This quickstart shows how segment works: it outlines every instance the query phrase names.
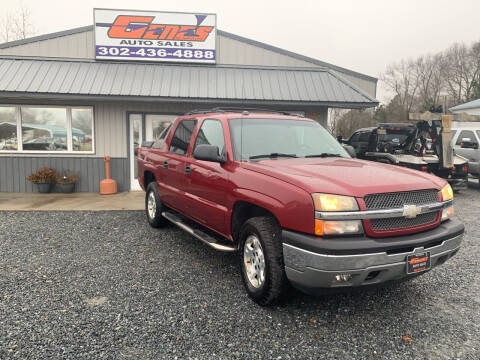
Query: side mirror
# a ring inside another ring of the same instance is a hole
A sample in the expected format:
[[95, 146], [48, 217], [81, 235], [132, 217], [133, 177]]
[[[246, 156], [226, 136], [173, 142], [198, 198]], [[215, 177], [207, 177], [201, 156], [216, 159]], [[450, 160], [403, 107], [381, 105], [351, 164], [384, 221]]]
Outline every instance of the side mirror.
[[352, 158], [356, 158], [356, 152], [354, 148], [350, 145], [348, 145], [344, 144], [343, 146], [344, 148]]
[[203, 144], [201, 145], [197, 145], [197, 146], [194, 151], [193, 156], [195, 159], [213, 162], [224, 163], [225, 163], [225, 159], [219, 154], [219, 150], [218, 146], [212, 145]]
[[337, 137], [337, 141], [341, 144], [345, 143], [344, 142], [344, 141], [341, 135], [338, 135]]

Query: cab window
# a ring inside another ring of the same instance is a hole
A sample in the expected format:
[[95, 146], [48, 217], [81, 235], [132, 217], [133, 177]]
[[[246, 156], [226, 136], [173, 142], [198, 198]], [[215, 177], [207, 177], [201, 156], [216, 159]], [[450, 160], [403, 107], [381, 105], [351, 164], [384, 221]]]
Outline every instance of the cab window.
[[195, 144], [195, 148], [199, 145], [205, 144], [208, 145], [213, 145], [217, 146], [219, 150], [219, 154], [223, 154], [225, 150], [225, 145], [223, 129], [220, 121], [213, 119], [208, 119], [203, 122], [201, 127], [198, 133]]
[[360, 134], [359, 141], [362, 142], [368, 142], [369, 140], [370, 133], [368, 132], [364, 132]]
[[349, 140], [350, 144], [352, 142], [357, 142], [359, 141], [360, 133], [354, 133]]
[[472, 143], [478, 143], [475, 135], [473, 131], [469, 130], [462, 130], [459, 135], [456, 142], [456, 145], [460, 145], [462, 143], [462, 139], [467, 138], [469, 138]]
[[187, 119], [180, 122], [175, 130], [175, 132], [170, 144], [169, 152], [174, 153], [180, 155], [185, 155], [187, 151], [197, 120], [193, 119]]

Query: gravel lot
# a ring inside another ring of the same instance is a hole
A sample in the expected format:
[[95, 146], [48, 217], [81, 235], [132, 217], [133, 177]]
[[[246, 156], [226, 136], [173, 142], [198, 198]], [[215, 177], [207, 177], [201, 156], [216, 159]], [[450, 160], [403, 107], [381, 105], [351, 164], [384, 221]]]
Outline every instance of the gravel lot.
[[143, 212], [44, 212], [40, 213], [0, 212], [0, 358], [40, 359], [45, 358], [123, 359], [186, 358], [268, 358], [278, 359], [301, 358], [344, 359], [480, 359], [480, 313], [479, 248], [480, 189], [471, 188], [456, 196], [456, 213], [465, 222], [467, 230], [462, 249], [455, 258], [426, 275], [412, 281], [384, 288], [310, 298], [295, 291], [292, 298], [273, 308], [261, 308], [249, 300], [244, 291], [234, 255], [217, 253], [174, 227], [158, 230], [148, 227]]

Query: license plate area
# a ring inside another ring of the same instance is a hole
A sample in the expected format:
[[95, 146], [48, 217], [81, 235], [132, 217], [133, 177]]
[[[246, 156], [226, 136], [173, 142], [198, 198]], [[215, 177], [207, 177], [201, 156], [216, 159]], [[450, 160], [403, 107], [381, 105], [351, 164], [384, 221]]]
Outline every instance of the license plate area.
[[407, 274], [410, 274], [419, 273], [430, 269], [431, 265], [431, 263], [430, 252], [424, 252], [419, 254], [409, 255], [407, 257], [407, 265], [406, 270]]

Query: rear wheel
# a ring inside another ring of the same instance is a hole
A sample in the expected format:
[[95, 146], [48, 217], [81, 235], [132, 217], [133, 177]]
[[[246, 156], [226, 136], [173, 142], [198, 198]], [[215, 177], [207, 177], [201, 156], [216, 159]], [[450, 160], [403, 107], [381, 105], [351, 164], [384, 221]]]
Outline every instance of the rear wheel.
[[280, 229], [276, 221], [270, 217], [255, 217], [246, 221], [241, 230], [239, 238], [240, 244], [239, 259], [242, 277], [247, 293], [254, 301], [263, 306], [269, 305], [275, 303], [285, 291], [287, 282], [284, 269], [282, 245], [280, 235]]
[[145, 202], [146, 213], [148, 221], [151, 226], [155, 228], [159, 228], [165, 226], [169, 221], [163, 217], [161, 213], [165, 210], [159, 196], [157, 186], [155, 182], [150, 182], [147, 187], [146, 191]]

